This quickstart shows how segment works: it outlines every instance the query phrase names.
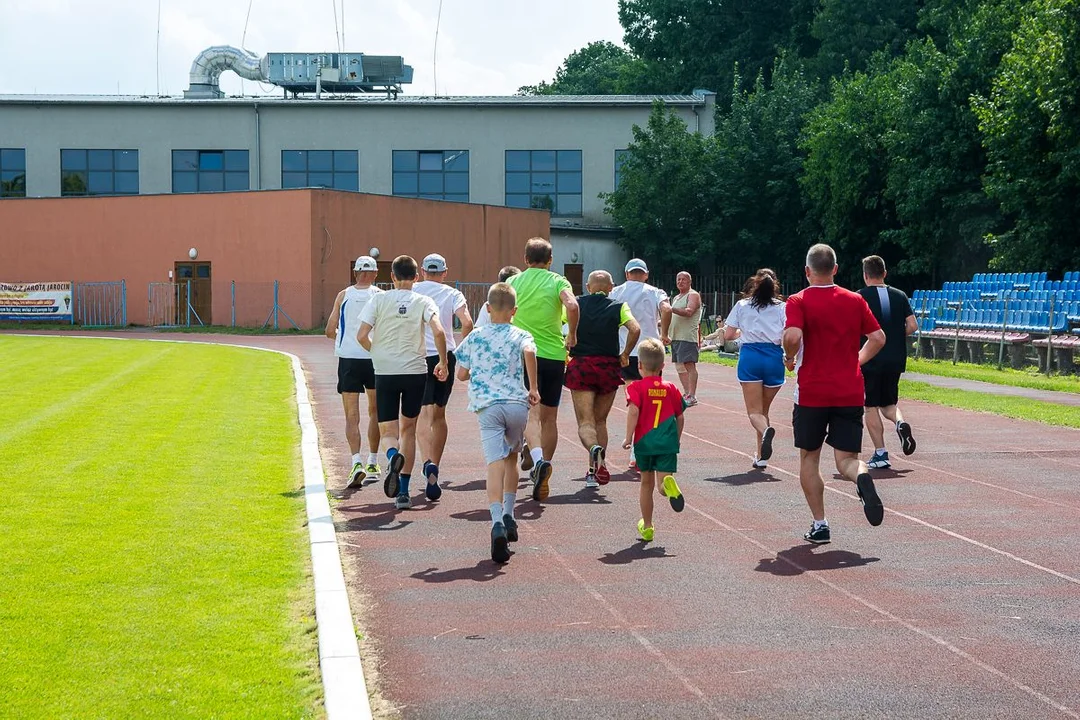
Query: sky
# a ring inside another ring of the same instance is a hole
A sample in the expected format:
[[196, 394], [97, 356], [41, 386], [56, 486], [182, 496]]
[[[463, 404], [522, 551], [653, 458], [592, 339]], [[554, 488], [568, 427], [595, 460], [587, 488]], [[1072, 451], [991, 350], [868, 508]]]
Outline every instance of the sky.
[[[594, 40], [622, 41], [615, 0], [443, 0], [436, 57], [433, 53], [440, 0], [160, 0], [160, 39], [158, 38], [158, 0], [0, 0], [0, 94], [181, 94], [187, 87], [191, 62], [200, 51], [212, 45], [244, 46], [261, 56], [269, 52], [319, 52], [336, 50], [335, 6], [339, 31], [344, 34], [343, 50], [378, 55], [401, 55], [414, 69], [414, 83], [404, 89], [408, 95], [432, 95], [437, 90], [439, 95], [511, 95], [521, 86], [552, 78], [565, 56]], [[227, 95], [241, 94], [241, 81], [234, 73], [224, 73], [220, 85]], [[279, 88], [243, 80], [243, 94], [281, 94]], [[244, 27], [250, 1], [251, 10], [245, 38]]]

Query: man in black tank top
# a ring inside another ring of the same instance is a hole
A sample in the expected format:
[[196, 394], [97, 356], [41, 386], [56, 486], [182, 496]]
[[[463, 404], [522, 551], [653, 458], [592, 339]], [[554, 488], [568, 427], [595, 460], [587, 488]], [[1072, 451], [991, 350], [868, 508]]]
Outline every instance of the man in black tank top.
[[[640, 333], [640, 327], [626, 304], [607, 297], [613, 286], [611, 275], [605, 271], [594, 271], [589, 275], [586, 294], [578, 297], [579, 317], [577, 343], [571, 350], [565, 377], [565, 387], [571, 390], [580, 441], [589, 452], [589, 468], [586, 474], [586, 488], [608, 483], [610, 474], [605, 464], [606, 447], [608, 442], [607, 420], [617, 390], [623, 383], [621, 369], [629, 364], [629, 352], [635, 346]], [[628, 335], [625, 351], [620, 354], [619, 328], [627, 327]]]

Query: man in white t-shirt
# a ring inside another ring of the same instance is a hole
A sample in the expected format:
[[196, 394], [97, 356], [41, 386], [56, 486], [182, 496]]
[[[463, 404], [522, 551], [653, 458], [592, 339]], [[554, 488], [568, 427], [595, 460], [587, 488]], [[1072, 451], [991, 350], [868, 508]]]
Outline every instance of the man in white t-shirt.
[[[640, 336], [630, 353], [629, 364], [623, 368], [623, 376], [629, 380], [638, 380], [642, 377], [638, 368], [638, 348], [643, 340], [650, 338], [661, 341], [662, 333], [666, 336], [671, 317], [671, 306], [667, 292], [646, 283], [648, 276], [648, 268], [645, 262], [638, 258], [633, 258], [625, 266], [625, 282], [613, 289], [609, 296], [613, 300], [625, 303], [640, 326]], [[620, 351], [625, 350], [627, 331], [624, 326], [620, 331]], [[633, 448], [631, 448], [630, 467], [636, 467]]]
[[440, 322], [446, 332], [448, 375], [442, 382], [432, 375], [439, 359], [431, 328], [425, 330], [428, 373], [417, 435], [421, 452], [425, 458], [422, 470], [434, 500], [442, 494], [438, 484], [439, 468], [448, 433], [445, 410], [453, 388], [456, 360], [455, 356], [456, 342], [452, 321], [456, 315], [461, 324], [461, 338], [465, 338], [473, 330], [473, 322], [464, 295], [457, 289], [445, 283], [447, 266], [444, 256], [433, 253], [424, 258], [421, 269], [424, 280], [414, 285], [413, 291], [432, 299], [438, 310]]
[[[439, 320], [437, 307], [431, 299], [412, 291], [418, 271], [416, 260], [403, 254], [392, 262], [393, 290], [378, 294], [369, 301], [361, 315], [357, 342], [371, 353], [374, 368], [379, 427], [388, 462], [388, 470], [384, 482], [384, 494], [393, 498], [398, 509], [410, 508], [409, 483], [415, 459], [415, 442], [416, 420], [420, 413], [427, 379], [425, 326], [430, 327], [439, 358], [433, 370], [434, 378], [441, 381], [447, 379], [447, 351], [446, 334]], [[426, 493], [429, 499], [436, 499], [441, 492], [436, 484], [434, 490], [429, 483]]]
[[[478, 328], [491, 323], [489, 312], [487, 308], [487, 303], [483, 303], [479, 310], [474, 324], [474, 328]], [[522, 271], [515, 266], [505, 266], [498, 272], [498, 283], [505, 283], [508, 279], [514, 275], [518, 274]]]
[[[361, 312], [372, 297], [382, 291], [373, 285], [377, 272], [377, 264], [374, 258], [361, 255], [354, 264], [355, 284], [339, 292], [325, 328], [326, 337], [335, 340], [335, 354], [338, 359], [338, 378], [337, 389], [342, 398], [346, 423], [346, 436], [352, 458], [348, 487], [353, 488], [360, 487], [365, 477], [376, 477], [381, 471], [378, 465], [378, 450], [380, 438], [376, 406], [375, 375], [370, 353], [357, 342]], [[366, 465], [362, 463], [359, 396], [366, 393], [368, 410], [367, 434], [369, 445], [369, 453]]]

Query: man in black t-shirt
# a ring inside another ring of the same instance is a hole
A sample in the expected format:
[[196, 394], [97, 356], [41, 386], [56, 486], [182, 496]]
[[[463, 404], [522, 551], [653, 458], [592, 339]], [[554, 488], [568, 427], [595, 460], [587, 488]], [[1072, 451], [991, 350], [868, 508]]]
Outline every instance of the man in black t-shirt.
[[917, 322], [905, 293], [885, 284], [886, 270], [882, 257], [873, 255], [863, 259], [863, 274], [866, 287], [858, 291], [866, 301], [886, 336], [886, 343], [883, 349], [862, 367], [865, 386], [865, 425], [876, 450], [867, 465], [871, 468], [889, 468], [890, 463], [884, 441], [883, 416], [894, 423], [905, 455], [911, 455], [917, 447], [910, 428], [898, 407], [898, 386], [901, 374], [906, 370], [907, 348], [907, 337], [917, 330]]

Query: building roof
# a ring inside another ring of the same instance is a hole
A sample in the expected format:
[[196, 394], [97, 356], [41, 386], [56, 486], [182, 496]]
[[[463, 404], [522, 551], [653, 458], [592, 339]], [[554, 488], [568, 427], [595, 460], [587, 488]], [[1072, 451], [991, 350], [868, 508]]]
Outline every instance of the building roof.
[[667, 105], [697, 107], [705, 105], [705, 95], [561, 95], [539, 96], [443, 96], [437, 97], [400, 95], [394, 100], [382, 94], [334, 95], [325, 93], [321, 100], [307, 95], [294, 99], [275, 96], [234, 96], [218, 99], [188, 99], [178, 96], [129, 95], [96, 95], [0, 94], [0, 104], [104, 105], [233, 106], [267, 105], [296, 106], [326, 105], [343, 106], [354, 105], [394, 107], [402, 106], [525, 107], [592, 107], [649, 106], [658, 100]]

